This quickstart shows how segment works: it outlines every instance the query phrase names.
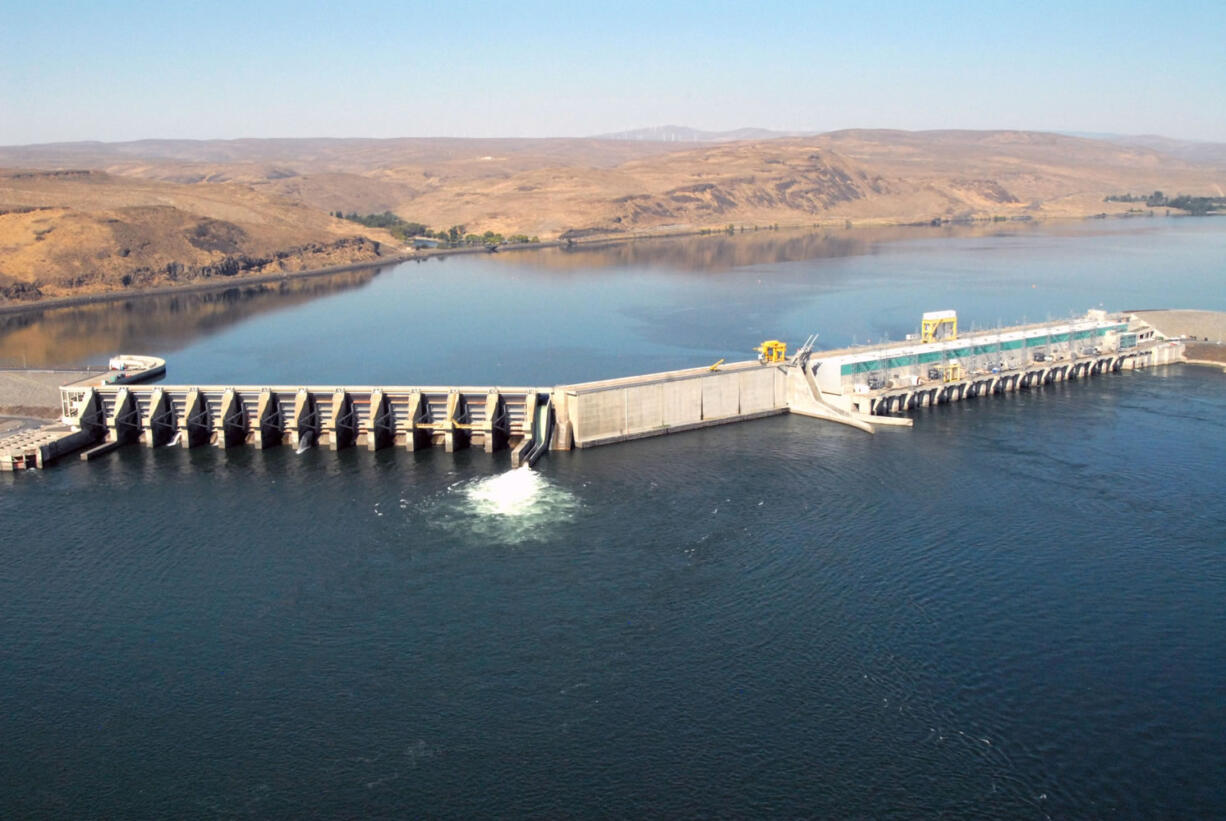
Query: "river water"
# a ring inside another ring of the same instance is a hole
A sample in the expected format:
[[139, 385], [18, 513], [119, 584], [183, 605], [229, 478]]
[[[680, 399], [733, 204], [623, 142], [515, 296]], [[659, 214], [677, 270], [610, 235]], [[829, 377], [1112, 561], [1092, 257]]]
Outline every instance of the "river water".
[[[1226, 561], [1226, 375], [1176, 365], [918, 412], [914, 429], [875, 434], [790, 416], [548, 457], [535, 470], [509, 472], [507, 454], [127, 448], [94, 464], [71, 460], [47, 472], [0, 476], [0, 814], [6, 817], [599, 816], [1211, 817], [1226, 813]], [[167, 355], [170, 382], [551, 384], [743, 357], [765, 337], [796, 341], [816, 330], [823, 346], [903, 337], [925, 309], [958, 308], [964, 328], [1064, 316], [1087, 308], [1226, 307], [1226, 221], [1148, 219], [1072, 225], [737, 235], [439, 260], [300, 284], [49, 312], [0, 325], [0, 358], [54, 366], [101, 359], [117, 350]]]

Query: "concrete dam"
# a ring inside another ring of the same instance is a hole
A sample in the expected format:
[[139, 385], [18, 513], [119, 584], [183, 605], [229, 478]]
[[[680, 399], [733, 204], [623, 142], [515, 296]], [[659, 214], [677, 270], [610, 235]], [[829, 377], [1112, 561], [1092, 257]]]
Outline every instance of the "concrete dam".
[[763, 342], [758, 359], [599, 381], [557, 386], [239, 386], [140, 384], [166, 370], [162, 359], [129, 357], [114, 374], [60, 387], [63, 433], [19, 454], [8, 453], [9, 468], [40, 466], [67, 452], [87, 447], [82, 458], [93, 458], [122, 445], [256, 447], [404, 449], [481, 447], [486, 453], [509, 448], [513, 465], [532, 464], [547, 451], [591, 447], [792, 412], [873, 432], [880, 426], [912, 426], [908, 412], [950, 402], [1039, 387], [1055, 382], [1181, 361], [1184, 347], [1137, 316], [1093, 311], [1080, 318], [959, 335], [954, 312], [925, 313], [921, 332], [901, 342], [814, 352], [814, 336], [789, 358], [782, 341]]

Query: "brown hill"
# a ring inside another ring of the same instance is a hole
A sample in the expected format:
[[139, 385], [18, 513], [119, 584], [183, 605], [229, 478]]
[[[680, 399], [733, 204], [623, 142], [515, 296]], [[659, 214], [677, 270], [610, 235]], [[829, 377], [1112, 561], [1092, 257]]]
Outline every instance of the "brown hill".
[[[890, 223], [1004, 217], [1065, 217], [1127, 211], [1130, 205], [1103, 202], [1108, 194], [1161, 190], [1215, 195], [1226, 177], [1223, 172], [1171, 158], [1153, 150], [1049, 134], [1022, 132], [940, 132], [850, 131], [803, 138], [693, 146], [669, 153], [638, 158], [612, 168], [548, 167], [464, 179], [452, 178], [425, 185], [395, 208], [401, 215], [436, 225], [463, 224], [471, 228], [566, 236], [735, 224]], [[385, 172], [389, 178], [401, 178], [402, 170]]]
[[212, 277], [301, 270], [373, 260], [400, 247], [384, 232], [367, 229], [297, 203], [276, 199], [237, 184], [186, 185], [121, 177], [93, 171], [17, 172], [0, 172], [0, 295], [16, 300], [126, 288], [142, 288]]
[[1223, 196], [1226, 170], [1149, 147], [1035, 132], [850, 130], [806, 137], [719, 143], [690, 143], [585, 139], [481, 139], [152, 141], [118, 144], [91, 143], [0, 148], [0, 166], [95, 170], [92, 174], [0, 176], [0, 247], [0, 284], [12, 296], [37, 295], [20, 285], [34, 281], [43, 295], [89, 288], [132, 287], [190, 276], [232, 275], [246, 271], [311, 267], [377, 256], [390, 236], [327, 216], [328, 211], [369, 213], [387, 210], [438, 229], [461, 224], [469, 231], [570, 238], [736, 225], [889, 224], [968, 219], [1078, 217], [1137, 209], [1137, 204], [1103, 202], [1109, 194], [1154, 192]]

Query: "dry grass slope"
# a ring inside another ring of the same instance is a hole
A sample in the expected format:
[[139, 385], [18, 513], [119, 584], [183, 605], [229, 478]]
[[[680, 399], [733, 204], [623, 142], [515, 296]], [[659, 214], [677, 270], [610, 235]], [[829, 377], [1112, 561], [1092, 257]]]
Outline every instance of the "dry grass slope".
[[0, 239], [0, 286], [10, 298], [160, 284], [185, 278], [316, 267], [377, 257], [392, 239], [381, 232], [329, 217], [330, 210], [365, 213], [389, 210], [439, 229], [460, 224], [472, 232], [577, 237], [745, 225], [888, 224], [991, 218], [1061, 218], [1125, 212], [1136, 204], [1103, 202], [1107, 194], [1163, 192], [1222, 196], [1226, 172], [1217, 162], [1197, 162], [1193, 151], [1174, 156], [1152, 147], [1032, 132], [851, 130], [806, 137], [712, 143], [571, 139], [490, 139], [151, 141], [121, 144], [92, 143], [0, 148], [0, 166], [64, 171], [0, 173]]
[[121, 177], [95, 171], [39, 172], [0, 172], [0, 293], [13, 300], [117, 289], [148, 287], [256, 272], [293, 271], [377, 259], [395, 241], [383, 232], [348, 223], [301, 204], [273, 198], [238, 184], [181, 184]]

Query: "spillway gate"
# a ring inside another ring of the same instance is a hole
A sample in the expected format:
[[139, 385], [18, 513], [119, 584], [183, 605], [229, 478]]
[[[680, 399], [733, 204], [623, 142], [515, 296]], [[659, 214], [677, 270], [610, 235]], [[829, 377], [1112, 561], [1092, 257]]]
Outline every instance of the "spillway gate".
[[223, 448], [246, 445], [262, 448], [283, 444], [295, 447], [319, 446], [331, 449], [400, 447], [411, 450], [440, 445], [448, 452], [473, 445], [489, 452], [533, 442], [539, 407], [548, 406], [548, 392], [528, 387], [403, 387], [173, 386], [128, 384], [95, 386], [81, 390], [77, 398], [75, 424], [98, 439], [117, 444], [141, 443], [152, 448], [176, 442], [185, 447], [212, 445]]

